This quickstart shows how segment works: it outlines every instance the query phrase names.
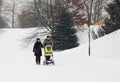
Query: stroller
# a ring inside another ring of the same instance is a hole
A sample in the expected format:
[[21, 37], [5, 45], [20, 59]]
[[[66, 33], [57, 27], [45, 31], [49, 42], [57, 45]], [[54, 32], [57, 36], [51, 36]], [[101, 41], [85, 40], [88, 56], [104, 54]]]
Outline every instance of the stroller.
[[43, 62], [44, 65], [49, 65], [50, 64], [55, 65], [55, 63], [53, 57], [53, 52], [52, 45], [46, 45], [44, 49], [44, 54], [45, 52], [44, 57], [45, 55], [45, 60]]

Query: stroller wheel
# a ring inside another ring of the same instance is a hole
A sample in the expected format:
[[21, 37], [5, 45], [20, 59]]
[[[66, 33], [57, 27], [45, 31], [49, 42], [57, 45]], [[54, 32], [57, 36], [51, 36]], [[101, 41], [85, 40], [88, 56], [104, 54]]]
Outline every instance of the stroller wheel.
[[52, 64], [55, 65], [55, 61], [53, 59]]
[[43, 64], [44, 65], [46, 65], [46, 61], [44, 59]]

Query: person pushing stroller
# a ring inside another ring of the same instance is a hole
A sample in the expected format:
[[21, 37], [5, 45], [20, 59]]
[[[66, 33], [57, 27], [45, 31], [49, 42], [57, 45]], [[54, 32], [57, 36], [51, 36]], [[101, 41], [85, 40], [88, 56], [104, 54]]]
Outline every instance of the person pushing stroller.
[[[53, 48], [52, 50], [53, 46], [53, 42], [51, 36], [47, 36], [45, 40], [43, 42], [44, 49], [45, 55], [45, 59], [44, 64], [54, 63], [54, 61], [50, 58], [53, 57]], [[49, 61], [49, 62], [48, 63], [48, 61]]]

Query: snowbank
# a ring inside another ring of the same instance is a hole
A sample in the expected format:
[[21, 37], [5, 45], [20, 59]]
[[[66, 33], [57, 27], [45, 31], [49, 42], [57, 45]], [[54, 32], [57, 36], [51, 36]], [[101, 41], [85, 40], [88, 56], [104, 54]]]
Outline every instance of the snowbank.
[[[31, 29], [4, 29], [2, 33], [3, 34], [0, 34], [0, 60], [0, 78], [1, 76], [0, 82], [120, 82], [120, 77], [119, 79], [120, 73], [120, 55], [119, 57], [120, 51], [117, 49], [120, 49], [120, 34], [120, 30], [115, 32], [111, 34], [98, 39], [97, 40], [92, 42], [91, 45], [91, 49], [92, 54], [89, 58], [88, 53], [88, 44], [84, 44], [79, 46], [79, 47], [61, 52], [54, 52], [54, 57], [56, 64], [55, 66], [45, 66], [41, 64], [42, 65], [36, 65], [34, 61], [34, 56], [32, 50], [33, 44], [27, 48], [25, 48], [21, 47], [22, 42], [21, 39], [22, 39], [33, 30]], [[44, 59], [44, 57], [42, 57], [42, 62]], [[115, 60], [118, 59], [117, 61]]]

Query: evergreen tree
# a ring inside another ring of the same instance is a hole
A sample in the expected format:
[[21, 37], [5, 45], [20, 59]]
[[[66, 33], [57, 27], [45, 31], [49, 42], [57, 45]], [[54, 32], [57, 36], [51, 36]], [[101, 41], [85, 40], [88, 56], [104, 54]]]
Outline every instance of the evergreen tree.
[[105, 8], [108, 13], [110, 16], [109, 18], [106, 18], [105, 23], [106, 23], [106, 27], [105, 30], [107, 34], [119, 29], [120, 29], [120, 1], [118, 0], [114, 0], [114, 2], [113, 3], [109, 3], [107, 7]]
[[79, 45], [77, 41], [78, 41], [78, 39], [76, 33], [77, 32], [73, 26], [74, 26], [74, 21], [70, 13], [69, 13], [65, 11], [63, 11], [60, 15], [59, 20], [53, 32], [52, 33], [52, 38], [54, 42], [54, 50], [63, 50], [73, 48]]

